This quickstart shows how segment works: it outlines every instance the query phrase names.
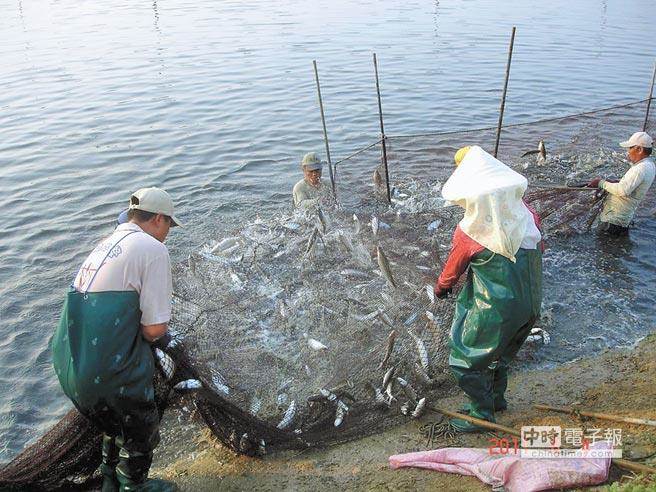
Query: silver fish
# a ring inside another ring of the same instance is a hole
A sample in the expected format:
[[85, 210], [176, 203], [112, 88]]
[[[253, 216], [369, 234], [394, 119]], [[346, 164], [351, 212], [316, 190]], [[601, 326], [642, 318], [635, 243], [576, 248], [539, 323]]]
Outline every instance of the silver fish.
[[241, 437], [240, 441], [239, 442], [239, 448], [242, 452], [246, 452], [250, 449], [252, 445], [248, 437], [248, 433], [244, 433]]
[[379, 221], [377, 217], [376, 216], [372, 216], [371, 223], [372, 231], [374, 236], [377, 236], [377, 234], [379, 230]]
[[338, 427], [342, 424], [344, 417], [350, 408], [346, 405], [340, 400], [338, 400], [337, 403], [337, 407], [335, 416], [334, 427]]
[[258, 451], [260, 455], [265, 455], [266, 453], [266, 443], [264, 439], [261, 439], [258, 446]]
[[386, 230], [391, 228], [391, 226], [390, 225], [386, 223], [381, 220], [379, 220], [379, 229], [386, 229]]
[[174, 389], [179, 391], [192, 390], [198, 389], [202, 388], [202, 384], [199, 380], [195, 379], [187, 379], [176, 384], [173, 388]]
[[305, 252], [306, 257], [312, 250], [317, 240], [320, 236], [321, 233], [317, 227], [315, 227], [307, 243], [307, 244]]
[[175, 364], [172, 358], [167, 354], [159, 348], [155, 348], [155, 353], [157, 360], [158, 364], [164, 375], [167, 380], [169, 380], [173, 377], [175, 370]]
[[366, 322], [371, 321], [376, 318], [379, 314], [380, 310], [376, 309], [378, 310], [372, 312], [365, 315], [355, 315], [354, 313], [353, 317], [358, 321]]
[[396, 336], [397, 334], [395, 330], [392, 330], [389, 334], [387, 340], [387, 346], [385, 355], [383, 359], [379, 364], [378, 369], [382, 369], [388, 362], [394, 347]]
[[379, 189], [385, 186], [383, 179], [379, 170], [376, 168], [373, 173], [373, 177], [372, 177], [375, 189]]
[[403, 415], [408, 415], [411, 402], [409, 401], [408, 401], [401, 405], [400, 410]]
[[389, 326], [392, 327], [394, 326], [392, 321], [390, 317], [381, 309], [378, 311], [378, 315], [379, 319]]
[[416, 265], [416, 267], [418, 270], [425, 271], [431, 271], [432, 269], [430, 267], [422, 265]]
[[288, 397], [286, 393], [281, 393], [277, 395], [277, 404], [278, 406], [282, 406], [287, 403], [288, 399]]
[[255, 395], [252, 399], [251, 404], [249, 410], [252, 415], [256, 415], [259, 410], [260, 410], [262, 402], [261, 399], [256, 396]]
[[337, 396], [329, 390], [323, 388], [319, 390], [320, 394], [327, 399], [332, 402], [337, 400]]
[[386, 394], [387, 394], [389, 398], [389, 402], [391, 405], [391, 402], [395, 400], [395, 398], [392, 393], [393, 387], [393, 381], [390, 381], [386, 388]]
[[424, 413], [426, 404], [426, 398], [424, 397], [419, 400], [414, 410], [411, 414], [413, 418], [419, 418]]
[[307, 333], [304, 333], [303, 336], [307, 341], [308, 347], [309, 347], [313, 350], [318, 351], [326, 350], [329, 348], [328, 347], [319, 341], [309, 337]]
[[277, 428], [282, 430], [288, 428], [291, 424], [293, 420], [295, 413], [295, 400], [292, 400], [284, 415], [282, 419], [277, 426]]
[[397, 288], [393, 278], [390, 267], [389, 263], [384, 253], [380, 247], [377, 247], [377, 259], [380, 270], [384, 277], [392, 286], [392, 287]]
[[387, 305], [394, 305], [394, 303], [392, 299], [386, 292], [382, 291], [380, 292], [382, 298]]
[[431, 379], [421, 365], [417, 363], [415, 363], [413, 367], [416, 375], [419, 381], [423, 384], [427, 386], [431, 386], [433, 383], [432, 379]]
[[354, 232], [356, 235], [360, 233], [361, 231], [361, 224], [356, 214], [353, 215], [354, 227]]
[[420, 362], [425, 371], [428, 371], [429, 367], [429, 362], [428, 353], [424, 343], [412, 330], [408, 329], [408, 332], [413, 339], [415, 343], [417, 350]]
[[378, 405], [383, 406], [389, 407], [391, 403], [383, 394], [380, 389], [381, 388], [375, 388], [374, 390], [375, 396], [375, 400]]
[[431, 311], [427, 310], [426, 310], [425, 314], [428, 320], [434, 323], [437, 323], [437, 320], [435, 316]]
[[540, 140], [538, 144], [538, 149], [536, 150], [531, 150], [524, 153], [521, 157], [525, 157], [529, 155], [533, 155], [538, 154], [538, 162], [543, 162], [546, 160], [547, 154], [545, 145], [543, 140]]
[[283, 299], [279, 300], [278, 305], [280, 315], [283, 319], [287, 319], [289, 316], [289, 310], [287, 306], [285, 301]]
[[370, 276], [365, 272], [359, 270], [353, 269], [344, 269], [340, 271], [340, 275], [346, 276], [357, 277], [366, 278]]
[[218, 375], [214, 375], [212, 378], [212, 382], [216, 389], [226, 394], [227, 395], [229, 395], [229, 388], [223, 379], [223, 378]]
[[328, 226], [328, 222], [327, 218], [320, 207], [317, 208], [318, 218], [322, 228], [322, 232], [325, 234], [326, 231]]
[[442, 220], [438, 219], [429, 224], [427, 227], [428, 232], [433, 232], [437, 230], [441, 224], [441, 221]]
[[405, 394], [411, 401], [416, 402], [417, 400], [417, 395], [414, 389], [406, 380], [400, 377], [397, 377], [397, 380], [402, 389]]
[[288, 378], [290, 379], [283, 380], [280, 384], [278, 390], [278, 392], [283, 392], [289, 389], [293, 382], [293, 378]]
[[428, 297], [430, 303], [433, 304], [435, 301], [435, 295], [433, 286], [429, 285], [426, 285], [425, 288], [427, 297]]
[[239, 244], [239, 239], [235, 237], [230, 237], [218, 242], [210, 251], [213, 255], [218, 252], [224, 252], [233, 248]]
[[391, 381], [394, 374], [396, 370], [396, 366], [393, 366], [388, 369], [384, 375], [382, 383], [382, 388], [386, 388]]

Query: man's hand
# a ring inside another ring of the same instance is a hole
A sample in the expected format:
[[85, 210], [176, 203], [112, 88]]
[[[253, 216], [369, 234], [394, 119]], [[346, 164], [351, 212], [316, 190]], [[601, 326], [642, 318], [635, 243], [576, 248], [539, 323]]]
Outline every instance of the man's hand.
[[601, 178], [597, 177], [589, 182], [587, 185], [587, 187], [592, 188], [598, 188], [601, 180]]
[[443, 289], [435, 285], [434, 289], [434, 293], [436, 297], [442, 299], [447, 298], [448, 294], [452, 292], [452, 288], [447, 289]]
[[159, 323], [161, 324], [146, 325], [142, 325], [142, 335], [148, 342], [152, 342], [163, 336], [167, 333], [168, 323]]

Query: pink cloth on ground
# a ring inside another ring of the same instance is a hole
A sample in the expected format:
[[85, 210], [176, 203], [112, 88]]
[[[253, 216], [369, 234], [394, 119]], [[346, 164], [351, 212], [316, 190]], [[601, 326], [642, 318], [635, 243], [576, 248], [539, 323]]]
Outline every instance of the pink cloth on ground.
[[[611, 458], [580, 458], [576, 459], [562, 458], [522, 458], [518, 455], [490, 455], [488, 449], [464, 448], [443, 448], [435, 450], [410, 453], [390, 456], [389, 461], [391, 468], [412, 467], [425, 468], [441, 472], [452, 473], [477, 477], [481, 481], [494, 487], [503, 486], [508, 492], [527, 492], [599, 484], [607, 481]], [[609, 445], [603, 440], [589, 447], [595, 450], [611, 449]]]

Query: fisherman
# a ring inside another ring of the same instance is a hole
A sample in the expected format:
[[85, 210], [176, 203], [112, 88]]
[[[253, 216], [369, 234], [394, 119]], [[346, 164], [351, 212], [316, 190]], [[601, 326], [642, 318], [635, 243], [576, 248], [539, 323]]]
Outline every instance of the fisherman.
[[151, 345], [168, 337], [167, 329], [171, 314], [172, 288], [171, 266], [167, 247], [163, 244], [171, 226], [183, 225], [174, 215], [173, 203], [168, 193], [155, 187], [137, 190], [130, 198], [126, 222], [120, 224], [110, 236], [100, 242], [82, 265], [66, 298], [58, 327], [52, 341], [53, 365], [65, 394], [72, 400], [76, 408], [103, 432], [101, 470], [103, 477], [102, 492], [139, 490], [158, 491], [178, 490], [172, 482], [147, 478], [154, 450], [159, 441], [159, 417], [153, 389], [154, 364]]
[[315, 152], [305, 154], [301, 162], [301, 167], [305, 177], [294, 185], [293, 190], [293, 197], [294, 207], [304, 206], [305, 207], [318, 203], [320, 195], [321, 185], [321, 179], [323, 163]]
[[656, 169], [651, 156], [652, 152], [653, 140], [651, 136], [645, 132], [636, 132], [626, 141], [619, 143], [621, 147], [628, 149], [627, 154], [631, 166], [619, 182], [614, 182], [608, 179], [596, 178], [588, 183], [588, 187], [602, 189], [608, 193], [600, 217], [599, 230], [613, 236], [628, 236], [629, 228], [637, 208], [647, 193], [655, 177]]
[[[466, 213], [454, 232], [450, 254], [434, 288], [436, 297], [444, 298], [450, 293], [463, 273], [469, 268], [466, 281], [458, 296], [449, 340], [450, 352], [449, 364], [459, 386], [469, 396], [470, 402], [461, 412], [470, 416], [495, 422], [495, 411], [506, 410], [507, 404], [504, 396], [507, 385], [509, 364], [529, 334], [532, 326], [539, 316], [541, 304], [542, 252], [542, 239], [537, 215], [521, 200], [528, 183], [525, 178], [477, 146], [461, 148], [455, 155], [456, 170], [443, 186], [443, 198], [464, 208]], [[462, 419], [451, 419], [452, 426], [459, 432], [476, 432], [484, 430]]]

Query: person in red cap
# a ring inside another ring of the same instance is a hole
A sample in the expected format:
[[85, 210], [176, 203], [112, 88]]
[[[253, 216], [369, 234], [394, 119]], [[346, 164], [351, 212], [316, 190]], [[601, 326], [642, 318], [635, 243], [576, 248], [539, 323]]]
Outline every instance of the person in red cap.
[[655, 177], [656, 169], [651, 156], [653, 144], [653, 138], [645, 132], [636, 132], [627, 141], [621, 142], [620, 146], [627, 149], [627, 155], [631, 166], [619, 182], [597, 178], [589, 182], [588, 187], [602, 189], [608, 193], [600, 217], [600, 230], [614, 236], [624, 236], [628, 235], [630, 225], [638, 207], [645, 197]]

